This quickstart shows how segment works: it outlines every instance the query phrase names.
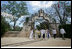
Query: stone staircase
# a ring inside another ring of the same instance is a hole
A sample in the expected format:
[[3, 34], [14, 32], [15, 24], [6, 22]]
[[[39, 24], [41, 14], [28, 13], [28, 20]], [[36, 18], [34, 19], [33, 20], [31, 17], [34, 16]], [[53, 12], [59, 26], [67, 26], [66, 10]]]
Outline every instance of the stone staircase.
[[4, 37], [17, 37], [20, 31], [10, 31], [6, 32], [3, 36]]

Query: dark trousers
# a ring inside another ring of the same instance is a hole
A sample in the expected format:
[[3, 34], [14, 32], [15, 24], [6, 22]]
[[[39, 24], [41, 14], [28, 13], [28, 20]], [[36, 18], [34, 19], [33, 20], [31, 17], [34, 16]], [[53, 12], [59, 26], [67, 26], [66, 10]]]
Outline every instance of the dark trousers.
[[48, 37], [49, 39], [49, 35], [48, 33]]
[[64, 35], [63, 33], [62, 35], [62, 39], [65, 40]]
[[41, 38], [41, 35], [38, 35], [39, 38]]
[[49, 32], [47, 35], [47, 38], [49, 38]]
[[56, 34], [54, 34], [54, 40], [56, 38]]
[[45, 38], [45, 34], [43, 34], [43, 38]]

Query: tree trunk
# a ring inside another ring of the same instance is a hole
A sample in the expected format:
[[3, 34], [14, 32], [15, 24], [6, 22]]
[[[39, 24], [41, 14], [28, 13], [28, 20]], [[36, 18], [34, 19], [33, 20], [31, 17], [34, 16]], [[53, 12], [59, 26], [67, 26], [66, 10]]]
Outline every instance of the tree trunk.
[[17, 21], [14, 21], [14, 23], [13, 30], [17, 29], [15, 28], [16, 22]]

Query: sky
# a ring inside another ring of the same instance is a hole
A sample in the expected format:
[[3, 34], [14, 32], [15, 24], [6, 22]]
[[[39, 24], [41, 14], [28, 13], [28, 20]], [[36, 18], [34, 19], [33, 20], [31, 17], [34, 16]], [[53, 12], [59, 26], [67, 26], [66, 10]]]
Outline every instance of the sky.
[[51, 1], [30, 1], [28, 2], [27, 3], [29, 12], [31, 13], [35, 13], [36, 12], [40, 9], [42, 8], [43, 9], [52, 7], [50, 6], [55, 2]]
[[[40, 8], [44, 8], [42, 9], [51, 7], [51, 5], [56, 1], [23, 1], [26, 2], [28, 9], [28, 10], [31, 14], [38, 11]], [[8, 4], [8, 2], [6, 1], [1, 1], [1, 5], [4, 4]], [[17, 0], [17, 2], [18, 2], [18, 1]]]
[[[26, 2], [28, 8], [28, 12], [31, 14], [33, 14], [37, 12], [38, 12], [38, 10], [42, 8], [43, 10], [46, 9], [51, 9], [51, 7], [52, 5], [57, 3], [59, 1], [55, 2], [57, 1], [23, 1]], [[21, 18], [20, 17], [16, 24], [17, 25], [21, 27], [23, 26], [23, 22], [22, 24], [19, 24], [23, 17], [22, 15]], [[6, 1], [1, 1], [1, 7], [2, 5], [3, 4], [8, 4], [8, 2]], [[13, 22], [9, 23], [12, 25], [13, 25]], [[38, 22], [35, 24], [40, 24]], [[17, 0], [17, 2], [18, 2], [18, 1]], [[24, 17], [25, 17], [25, 16], [24, 15]]]

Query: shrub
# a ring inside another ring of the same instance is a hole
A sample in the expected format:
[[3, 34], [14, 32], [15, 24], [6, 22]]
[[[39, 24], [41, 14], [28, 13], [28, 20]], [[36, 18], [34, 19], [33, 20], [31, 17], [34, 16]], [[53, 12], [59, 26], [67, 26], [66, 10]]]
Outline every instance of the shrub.
[[10, 25], [6, 22], [4, 17], [2, 15], [1, 18], [1, 36], [10, 29]]

